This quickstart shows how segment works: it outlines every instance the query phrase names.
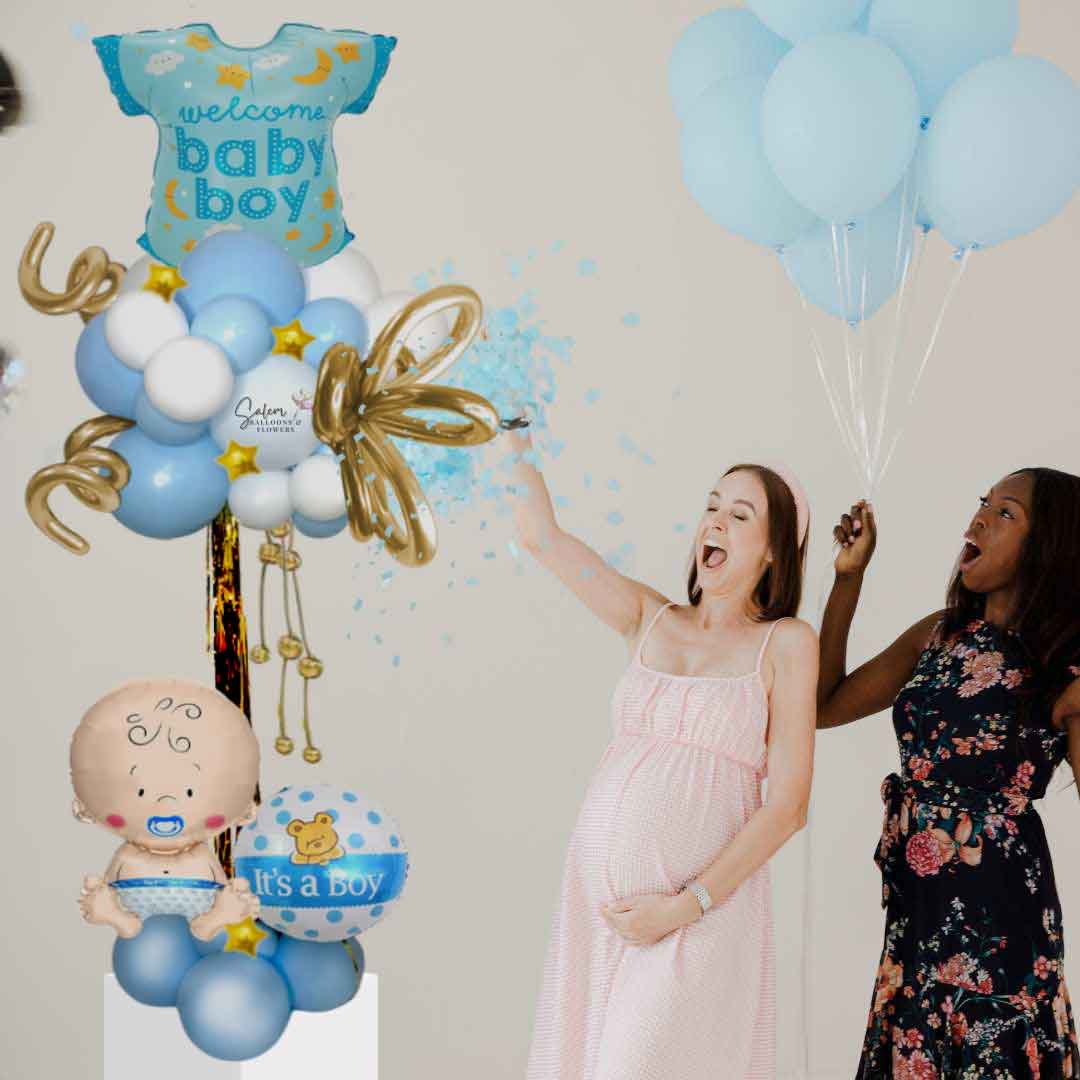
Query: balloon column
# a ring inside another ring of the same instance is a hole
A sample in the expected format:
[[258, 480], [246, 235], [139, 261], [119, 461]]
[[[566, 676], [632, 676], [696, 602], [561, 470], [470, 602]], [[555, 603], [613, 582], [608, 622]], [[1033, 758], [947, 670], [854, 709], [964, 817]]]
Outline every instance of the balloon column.
[[[729, 231], [774, 250], [807, 308], [820, 309], [844, 323], [838, 378], [826, 373], [834, 360], [814, 332], [814, 355], [839, 428], [870, 494], [887, 466], [897, 439], [884, 440], [887, 401], [897, 365], [903, 360], [906, 326], [926, 235], [935, 227], [956, 252], [956, 272], [928, 326], [926, 349], [914, 351], [912, 398], [934, 345], [949, 298], [971, 251], [995, 245], [1042, 226], [1064, 209], [1080, 181], [1080, 91], [1069, 76], [1044, 59], [1011, 54], [1019, 19], [1019, 0], [837, 0], [813, 5], [795, 0], [748, 0], [747, 9], [719, 9], [691, 23], [674, 46], [669, 69], [671, 100], [682, 123], [681, 154], [685, 185], [707, 215]], [[862, 334], [862, 325], [891, 303], [892, 322], [876, 350]], [[865, 380], [877, 376], [880, 399], [873, 409]]]

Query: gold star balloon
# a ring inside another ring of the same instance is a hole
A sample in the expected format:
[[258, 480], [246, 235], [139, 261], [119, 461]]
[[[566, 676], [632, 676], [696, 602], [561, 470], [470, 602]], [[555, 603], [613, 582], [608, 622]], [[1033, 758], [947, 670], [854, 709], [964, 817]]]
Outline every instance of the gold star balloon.
[[228, 447], [222, 454], [215, 459], [227, 472], [231, 483], [241, 476], [251, 473], [257, 473], [261, 471], [256, 463], [257, 446], [248, 446], [239, 444], [230, 439]]
[[156, 293], [165, 301], [171, 301], [175, 292], [188, 284], [175, 267], [151, 263], [149, 269], [147, 281], [143, 287], [145, 291]]
[[316, 339], [305, 331], [297, 318], [285, 326], [271, 327], [274, 338], [274, 346], [270, 353], [289, 355], [298, 361], [302, 361], [304, 347]]
[[[431, 381], [451, 367], [470, 345], [481, 326], [482, 308], [478, 294], [464, 286], [444, 285], [417, 296], [386, 324], [364, 361], [356, 349], [339, 343], [329, 348], [320, 366], [313, 407], [313, 427], [319, 438], [344, 459], [340, 465], [352, 535], [362, 543], [378, 535], [394, 558], [409, 567], [429, 563], [438, 545], [433, 511], [412, 471], [390, 436], [449, 446], [471, 446], [490, 441], [499, 431], [499, 416], [490, 402], [479, 394], [456, 387], [431, 385]], [[417, 362], [404, 344], [409, 335], [430, 315], [456, 309], [457, 313], [448, 338], [428, 359]], [[446, 414], [448, 420], [432, 421], [414, 415], [418, 410]]]
[[252, 957], [256, 957], [259, 943], [268, 937], [268, 933], [256, 926], [253, 917], [249, 916], [242, 921], [234, 924], [229, 924], [226, 928], [227, 940], [224, 948], [224, 952], [240, 952]]

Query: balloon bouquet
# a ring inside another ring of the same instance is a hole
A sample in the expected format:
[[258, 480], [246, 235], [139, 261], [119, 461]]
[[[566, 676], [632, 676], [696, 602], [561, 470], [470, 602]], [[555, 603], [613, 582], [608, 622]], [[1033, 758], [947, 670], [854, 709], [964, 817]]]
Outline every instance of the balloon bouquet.
[[[669, 90], [682, 125], [681, 150], [684, 183], [707, 214], [726, 229], [774, 251], [808, 311], [823, 311], [840, 332], [839, 348], [823, 344], [829, 325], [811, 321], [812, 352], [839, 429], [869, 497], [887, 469], [901, 431], [887, 437], [889, 391], [909, 358], [911, 405], [951, 298], [971, 254], [1037, 229], [1064, 209], [1080, 180], [1080, 92], [1070, 77], [1045, 59], [1011, 54], [1019, 22], [1019, 0], [834, 0], [813, 5], [790, 0], [748, 0], [747, 9], [721, 8], [691, 23], [675, 45], [669, 67]], [[951, 246], [955, 265], [916, 345], [909, 338], [926, 238], [935, 228]]]
[[[669, 69], [670, 96], [682, 124], [681, 155], [685, 185], [704, 211], [723, 228], [775, 252], [807, 312], [813, 356], [841, 437], [870, 498], [887, 470], [904, 426], [889, 423], [890, 393], [903, 367], [909, 376], [906, 404], [910, 408], [936, 343], [946, 310], [971, 254], [1037, 229], [1063, 211], [1080, 181], [1080, 91], [1069, 76], [1042, 58], [1011, 54], [1019, 23], [1019, 0], [747, 0], [746, 7], [717, 9], [690, 24], [674, 46]], [[952, 250], [953, 270], [930, 305], [917, 344], [911, 326], [927, 237], [937, 229]], [[809, 1075], [808, 1024], [812, 829], [804, 849], [802, 1075]]]
[[[58, 486], [142, 536], [165, 541], [207, 530], [208, 625], [217, 689], [165, 680], [129, 684], [89, 710], [72, 741], [76, 817], [97, 823], [126, 841], [102, 878], [86, 878], [81, 904], [84, 917], [118, 932], [113, 964], [120, 983], [137, 1001], [176, 1006], [191, 1040], [212, 1056], [236, 1061], [261, 1054], [280, 1037], [292, 1009], [326, 1010], [352, 998], [363, 972], [363, 952], [355, 938], [384, 916], [403, 889], [409, 862], [395, 822], [353, 790], [320, 784], [286, 788], [258, 809], [258, 746], [251, 725], [247, 630], [241, 593], [239, 527], [263, 530], [261, 594], [271, 567], [282, 572], [286, 630], [277, 643], [282, 665], [277, 751], [294, 750], [285, 728], [284, 692], [286, 669], [295, 661], [304, 686], [305, 761], [319, 762], [308, 721], [308, 684], [324, 670], [308, 644], [300, 601], [294, 533], [322, 539], [348, 529], [361, 542], [375, 539], [404, 566], [427, 565], [438, 547], [434, 514], [398, 443], [467, 448], [492, 439], [501, 427], [496, 409], [479, 393], [434, 382], [461, 357], [481, 328], [481, 300], [463, 285], [380, 296], [378, 278], [342, 221], [330, 129], [340, 114], [366, 110], [387, 68], [395, 39], [289, 23], [255, 50], [230, 47], [208, 24], [101, 38], [94, 42], [120, 107], [126, 115], [150, 114], [160, 129], [153, 195], [140, 245], [149, 253], [127, 270], [96, 246], [74, 259], [61, 292], [42, 284], [42, 265], [54, 228], [36, 227], [19, 264], [19, 283], [27, 302], [46, 314], [79, 313], [86, 324], [76, 347], [76, 377], [101, 414], [77, 426], [65, 442], [64, 461], [40, 470], [26, 487], [28, 513], [47, 536], [76, 554], [87, 554], [88, 542], [56, 517], [49, 496]], [[250, 656], [258, 664], [271, 657], [264, 636]]]

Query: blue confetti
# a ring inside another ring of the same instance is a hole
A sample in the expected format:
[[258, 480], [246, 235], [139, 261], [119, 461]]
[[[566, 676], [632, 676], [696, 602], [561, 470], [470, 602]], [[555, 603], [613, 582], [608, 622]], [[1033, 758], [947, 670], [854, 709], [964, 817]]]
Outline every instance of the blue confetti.
[[553, 498], [553, 502], [556, 507], [560, 509], [565, 509], [571, 507], [571, 501], [568, 497], [561, 495], [555, 495]]
[[610, 490], [617, 493], [621, 491], [621, 486], [619, 482], [616, 478], [612, 477], [608, 481], [607, 485]]
[[597, 263], [595, 259], [591, 258], [582, 258], [578, 264], [578, 271], [581, 276], [593, 276], [597, 271]]
[[674, 532], [681, 534], [687, 532], [687, 524], [679, 522], [674, 527]]
[[624, 520], [623, 515], [618, 511], [612, 511], [607, 514], [606, 519], [608, 523], [614, 526], [617, 526], [622, 524]]
[[601, 395], [600, 389], [590, 388], [585, 395], [585, 399], [586, 403], [591, 405], [596, 403], [600, 399]]
[[637, 328], [640, 324], [640, 316], [635, 312], [628, 312], [622, 316], [621, 321], [623, 326], [630, 328]]
[[395, 668], [400, 667], [400, 655], [396, 654], [393, 657], [392, 663]]

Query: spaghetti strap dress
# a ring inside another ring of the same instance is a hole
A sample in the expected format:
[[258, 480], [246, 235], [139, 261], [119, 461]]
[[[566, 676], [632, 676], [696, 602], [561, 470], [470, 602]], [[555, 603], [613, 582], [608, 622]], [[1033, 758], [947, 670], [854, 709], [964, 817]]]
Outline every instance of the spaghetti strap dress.
[[527, 1080], [694, 1080], [722, 1076], [730, 1080], [773, 1080], [775, 1051], [774, 943], [769, 866], [761, 867], [697, 921], [646, 947], [628, 944], [605, 923], [600, 910], [608, 902], [646, 894], [675, 894], [705, 870], [762, 805], [769, 704], [760, 666], [776, 622], [765, 632], [754, 671], [734, 676], [681, 676], [653, 670], [643, 660], [644, 641], [669, 604], [657, 611], [613, 694], [614, 732], [590, 784], [570, 841], [535, 1020]]

